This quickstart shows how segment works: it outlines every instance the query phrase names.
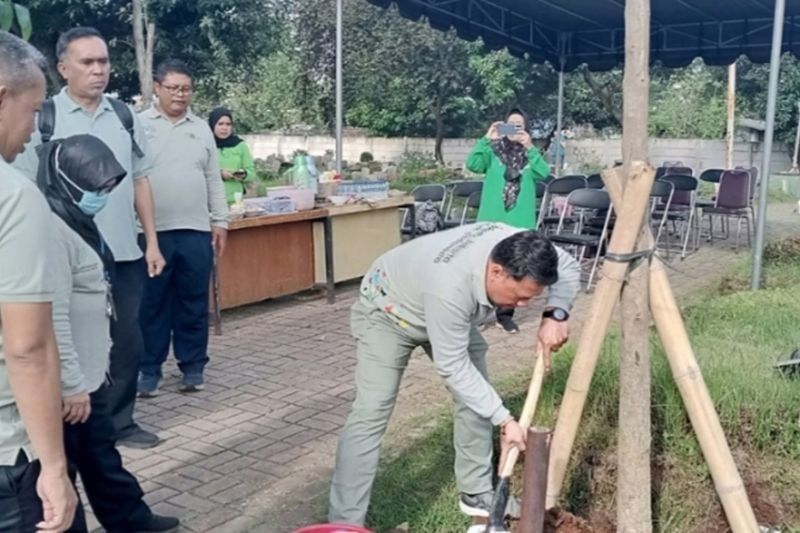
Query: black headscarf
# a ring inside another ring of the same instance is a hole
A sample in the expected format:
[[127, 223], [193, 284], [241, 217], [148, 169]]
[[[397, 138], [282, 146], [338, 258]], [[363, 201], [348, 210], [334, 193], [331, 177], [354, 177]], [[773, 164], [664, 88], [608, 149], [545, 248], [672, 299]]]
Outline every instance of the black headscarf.
[[40, 147], [37, 183], [40, 189], [44, 194], [53, 212], [57, 215], [87, 243], [102, 259], [107, 277], [113, 277], [114, 257], [91, 216], [85, 214], [77, 206], [83, 195], [59, 174], [56, 167], [56, 158], [62, 172], [79, 187], [86, 191], [98, 191], [117, 185], [125, 177], [126, 172], [103, 141], [91, 135], [83, 134], [48, 142]]
[[[491, 141], [493, 151], [506, 168], [504, 173], [505, 185], [503, 190], [504, 200], [504, 205], [507, 212], [513, 209], [517, 201], [521, 186], [521, 172], [528, 163], [527, 150], [524, 146], [511, 140], [504, 136], [498, 139]], [[517, 114], [523, 116], [524, 126], [524, 130], [530, 134], [531, 130], [531, 126], [528, 114], [519, 108], [513, 108], [506, 114], [506, 121], [513, 114]]]
[[[218, 107], [211, 111], [209, 118], [209, 125], [213, 133], [218, 121], [223, 117], [228, 117], [233, 123], [232, 113], [230, 110], [224, 107]], [[223, 139], [218, 137], [215, 132], [214, 134], [217, 148], [231, 148], [236, 146], [243, 142], [243, 139], [232, 133], [229, 137]]]

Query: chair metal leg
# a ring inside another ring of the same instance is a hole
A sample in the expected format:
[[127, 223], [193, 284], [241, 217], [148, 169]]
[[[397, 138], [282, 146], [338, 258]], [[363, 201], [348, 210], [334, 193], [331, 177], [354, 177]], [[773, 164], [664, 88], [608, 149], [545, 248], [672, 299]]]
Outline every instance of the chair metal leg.
[[751, 231], [751, 225], [749, 216], [745, 215], [745, 220], [747, 228], [748, 246], [750, 248], [752, 248]]
[[689, 240], [692, 230], [692, 226], [694, 219], [694, 209], [690, 210], [690, 211], [686, 226], [686, 233], [683, 240], [683, 244], [681, 256], [681, 260], [685, 258], [688, 244]]
[[741, 231], [741, 217], [737, 217], [737, 229], [736, 240], [734, 250], [736, 252], [738, 252], [739, 245], [740, 241]]
[[713, 247], [713, 234], [714, 236], [713, 229], [713, 220], [714, 218], [712, 214], [708, 214], [710, 232], [709, 230], [709, 242]]

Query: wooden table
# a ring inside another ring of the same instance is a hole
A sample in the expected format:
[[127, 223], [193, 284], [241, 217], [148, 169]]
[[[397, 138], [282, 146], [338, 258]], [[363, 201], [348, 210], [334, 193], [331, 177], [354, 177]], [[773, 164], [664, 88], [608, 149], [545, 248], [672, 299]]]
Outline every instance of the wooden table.
[[230, 222], [225, 253], [218, 263], [220, 309], [226, 309], [300, 292], [324, 284], [329, 302], [334, 302], [335, 282], [361, 277], [377, 257], [401, 243], [399, 208], [409, 208], [410, 219], [414, 221], [414, 199], [408, 195], [368, 203], [364, 202], [316, 209], [281, 215], [271, 215], [241, 219]]
[[[282, 215], [271, 215], [241, 219], [230, 222], [226, 250], [218, 264], [220, 292], [220, 308], [225, 309], [287, 295], [313, 288], [316, 283], [315, 273], [314, 221], [323, 221], [323, 233], [329, 234], [328, 209], [315, 209]], [[323, 255], [333, 256], [329, 246], [323, 246]], [[333, 279], [325, 283], [332, 292]]]
[[414, 221], [414, 197], [402, 195], [382, 200], [327, 207], [328, 217], [315, 223], [314, 233], [315, 259], [315, 278], [318, 283], [327, 283], [329, 301], [333, 301], [334, 283], [362, 277], [377, 257], [389, 250], [401, 244], [401, 224], [400, 208], [409, 208], [409, 219]]

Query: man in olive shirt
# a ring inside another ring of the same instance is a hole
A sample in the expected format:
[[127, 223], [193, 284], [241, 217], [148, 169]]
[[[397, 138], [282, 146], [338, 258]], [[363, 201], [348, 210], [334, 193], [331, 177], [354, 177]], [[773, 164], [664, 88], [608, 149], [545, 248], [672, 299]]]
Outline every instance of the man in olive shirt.
[[493, 317], [497, 307], [522, 307], [549, 286], [549, 294], [538, 335], [547, 362], [551, 353], [567, 340], [569, 311], [580, 287], [580, 270], [576, 260], [536, 233], [499, 223], [476, 223], [412, 240], [378, 257], [361, 282], [360, 297], [351, 310], [351, 331], [357, 341], [356, 398], [340, 436], [330, 494], [329, 521], [339, 523], [364, 524], [372, 485], [377, 470], [381, 442], [394, 406], [402, 375], [413, 349], [423, 346], [454, 398], [455, 481], [461, 494], [459, 505], [462, 511], [473, 516], [488, 516], [493, 494], [492, 445], [492, 426], [503, 427], [503, 445], [524, 448], [524, 433], [487, 379], [486, 358], [487, 345], [477, 327]]
[[[145, 135], [136, 115], [132, 113], [133, 137], [129, 134], [104, 92], [109, 82], [110, 66], [107, 43], [95, 28], [79, 27], [68, 30], [60, 36], [56, 46], [57, 68], [67, 85], [53, 99], [55, 111], [52, 139], [59, 139], [78, 134], [92, 134], [108, 145], [129, 176], [110, 194], [107, 206], [96, 218], [96, 223], [115, 257], [113, 292], [116, 318], [111, 325], [112, 346], [109, 372], [112, 384], [105, 392], [117, 439], [121, 444], [141, 448], [149, 448], [161, 442], [157, 436], [136, 424], [133, 418], [139, 367], [144, 351], [138, 316], [145, 277], [158, 276], [165, 265], [156, 237], [153, 219], [154, 207], [148, 176], [150, 165]], [[34, 181], [39, 163], [35, 148], [42, 143], [40, 132], [36, 131], [26, 149], [14, 165]], [[145, 233], [147, 243], [144, 255], [137, 242], [137, 215]], [[142, 150], [137, 156], [134, 144]]]
[[183, 376], [179, 391], [196, 392], [204, 387], [204, 367], [208, 361], [208, 316], [209, 284], [214, 252], [222, 255], [227, 234], [228, 210], [219, 167], [216, 145], [208, 124], [189, 110], [192, 92], [192, 76], [185, 63], [169, 59], [157, 67], [155, 75], [155, 89], [158, 99], [154, 106], [140, 114], [152, 151], [152, 171], [150, 175], [156, 207], [155, 223], [159, 242], [168, 264], [161, 276], [147, 280], [140, 313], [145, 349], [138, 387], [140, 397], [149, 397], [155, 394], [162, 376], [162, 365], [167, 356], [171, 342]]
[[0, 32], [0, 325], [0, 477], [0, 531], [64, 531], [71, 526], [78, 500], [67, 474], [62, 432], [59, 357], [53, 331], [51, 304], [54, 292], [48, 270], [48, 249], [51, 227], [50, 210], [44, 199], [32, 183], [9, 165], [22, 150], [34, 126], [34, 116], [43, 101], [45, 92], [44, 59], [33, 47], [6, 32]]

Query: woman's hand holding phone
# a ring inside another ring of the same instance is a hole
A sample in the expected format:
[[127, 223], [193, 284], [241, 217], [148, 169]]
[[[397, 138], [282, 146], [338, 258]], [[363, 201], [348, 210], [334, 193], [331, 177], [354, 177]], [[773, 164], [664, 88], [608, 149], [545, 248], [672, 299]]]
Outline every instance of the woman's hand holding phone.
[[487, 132], [486, 136], [491, 140], [498, 140], [501, 136], [498, 131], [498, 126], [504, 123], [499, 121], [491, 124]]

